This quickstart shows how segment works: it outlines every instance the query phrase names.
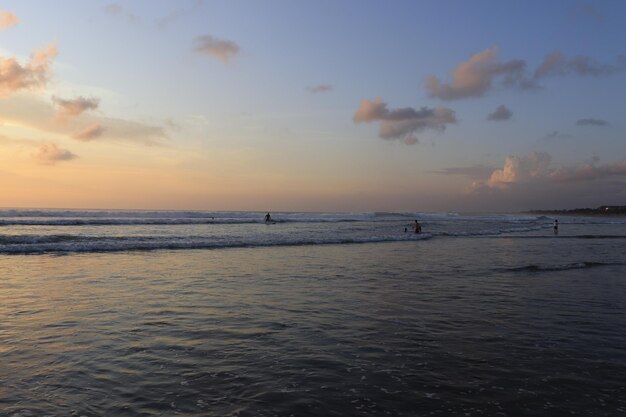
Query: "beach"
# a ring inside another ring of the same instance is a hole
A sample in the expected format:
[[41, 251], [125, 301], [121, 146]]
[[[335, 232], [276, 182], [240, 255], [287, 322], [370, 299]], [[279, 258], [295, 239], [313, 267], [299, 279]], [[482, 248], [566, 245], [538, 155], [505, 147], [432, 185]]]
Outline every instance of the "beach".
[[[263, 224], [263, 213], [204, 212], [34, 211], [6, 210], [0, 213], [0, 352], [0, 416], [184, 415], [189, 416], [383, 416], [507, 416], [613, 416], [626, 414], [626, 297], [626, 264], [623, 257], [626, 228], [624, 218], [559, 217], [560, 233], [554, 236], [550, 217], [512, 214], [398, 213], [271, 213], [277, 224]], [[424, 230], [417, 236], [410, 227], [417, 218]]]

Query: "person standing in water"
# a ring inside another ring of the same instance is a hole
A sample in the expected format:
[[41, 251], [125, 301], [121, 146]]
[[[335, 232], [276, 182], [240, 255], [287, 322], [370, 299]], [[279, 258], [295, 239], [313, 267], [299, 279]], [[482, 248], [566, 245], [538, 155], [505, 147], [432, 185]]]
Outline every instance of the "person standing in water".
[[417, 220], [415, 220], [415, 232], [416, 234], [421, 233], [421, 226]]
[[553, 230], [555, 235], [558, 234], [558, 219], [555, 219], [553, 227]]
[[272, 221], [271, 217], [269, 213], [269, 211], [265, 216], [265, 222], [268, 223]]

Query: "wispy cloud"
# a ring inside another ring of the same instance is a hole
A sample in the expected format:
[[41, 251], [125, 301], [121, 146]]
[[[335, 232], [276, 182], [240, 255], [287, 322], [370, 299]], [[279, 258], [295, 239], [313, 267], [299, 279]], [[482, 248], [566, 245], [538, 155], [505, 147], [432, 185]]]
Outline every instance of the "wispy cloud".
[[558, 50], [556, 50], [546, 56], [542, 63], [538, 67], [535, 71], [534, 78], [537, 79], [549, 76], [562, 76], [570, 74], [575, 74], [581, 76], [592, 76], [597, 77], [609, 75], [620, 72], [626, 71], [626, 56], [622, 55], [618, 55], [614, 63], [599, 63], [584, 55], [578, 55], [571, 58], [566, 57]]
[[13, 57], [8, 58], [0, 57], [0, 95], [7, 95], [20, 90], [27, 89], [36, 89], [44, 87], [47, 83], [51, 75], [51, 63], [53, 58], [57, 55], [58, 51], [55, 45], [50, 45], [45, 48], [34, 52], [31, 56], [30, 61], [22, 65]]
[[581, 126], [596, 126], [600, 127], [605, 126], [609, 126], [610, 124], [608, 121], [600, 119], [592, 118], [584, 118], [582, 119], [578, 119], [576, 123], [576, 125]]
[[110, 3], [104, 7], [104, 12], [110, 16], [117, 17], [121, 16], [125, 16], [128, 20], [132, 22], [136, 22], [139, 20], [138, 16], [130, 11], [127, 11], [121, 4], [117, 3]]
[[452, 72], [452, 79], [450, 83], [443, 82], [433, 75], [428, 76], [426, 80], [426, 90], [431, 97], [435, 97], [445, 100], [452, 100], [483, 96], [493, 88], [496, 81], [506, 87], [514, 87], [526, 89], [536, 87], [535, 83], [525, 76], [526, 63], [524, 60], [516, 59], [502, 62], [497, 59], [499, 48], [493, 47], [472, 56], [469, 60], [458, 65]]
[[596, 21], [596, 22], [600, 22], [604, 21], [604, 15], [593, 5], [589, 3], [579, 3], [575, 5], [570, 9], [570, 14], [575, 17], [579, 17], [578, 16], [590, 18]]
[[235, 56], [239, 54], [240, 48], [236, 43], [232, 41], [219, 39], [209, 35], [204, 35], [196, 38], [194, 42], [195, 44], [194, 50], [199, 53], [208, 54], [206, 55], [212, 56], [220, 60], [226, 64]]
[[319, 84], [319, 85], [307, 87], [307, 91], [308, 91], [313, 94], [328, 92], [333, 91], [334, 89], [333, 85], [327, 84]]
[[598, 165], [595, 161], [590, 163], [571, 168], [560, 168], [551, 173], [550, 177], [553, 181], [562, 182], [571, 182], [588, 181], [609, 178], [607, 177], [626, 176], [626, 159], [623, 161], [610, 164]]
[[0, 10], [0, 30], [4, 30], [10, 28], [14, 26], [19, 22], [19, 18], [13, 13], [8, 11]]
[[57, 113], [57, 119], [64, 122], [79, 115], [88, 110], [94, 110], [98, 108], [99, 103], [99, 99], [95, 98], [87, 98], [80, 96], [74, 99], [63, 99], [53, 96], [52, 101], [56, 104], [59, 109]]
[[161, 29], [165, 29], [177, 21], [188, 15], [192, 14], [197, 12], [199, 8], [203, 6], [204, 2], [203, 0], [194, 0], [192, 5], [190, 7], [186, 7], [175, 9], [165, 16], [157, 20], [157, 26]]
[[380, 122], [379, 131], [379, 137], [386, 139], [404, 139], [405, 144], [413, 144], [417, 143], [417, 139], [413, 134], [427, 129], [444, 131], [448, 124], [456, 123], [456, 119], [455, 112], [448, 108], [442, 107], [432, 108], [422, 107], [419, 111], [410, 107], [389, 110], [386, 103], [379, 98], [373, 101], [367, 100], [363, 100], [353, 117], [354, 123], [359, 123], [363, 122], [367, 123], [376, 121]]
[[99, 123], [94, 123], [80, 130], [72, 135], [74, 139], [85, 142], [91, 141], [103, 135], [105, 128]]
[[42, 144], [39, 148], [38, 152], [32, 156], [40, 163], [47, 165], [53, 165], [58, 162], [63, 161], [68, 161], [76, 158], [77, 156], [68, 150], [63, 149], [59, 148], [56, 144], [51, 143], [47, 144]]
[[[114, 118], [98, 117], [88, 113], [84, 114], [74, 123], [59, 123], [55, 121], [56, 107], [48, 100], [43, 100], [37, 97], [29, 95], [17, 95], [0, 100], [0, 119], [19, 126], [44, 132], [67, 136], [79, 140], [86, 141], [97, 138], [113, 142], [134, 143], [149, 146], [163, 146], [167, 136], [163, 127], [134, 121]], [[79, 128], [75, 125], [80, 121]]]
[[560, 139], [571, 139], [573, 135], [566, 133], [561, 132], [556, 130], [555, 130], [546, 134], [542, 139], [548, 141]]
[[430, 97], [435, 97], [444, 100], [453, 100], [484, 96], [496, 87], [507, 88], [515, 88], [524, 90], [540, 88], [539, 81], [550, 76], [564, 76], [570, 74], [586, 76], [600, 77], [622, 72], [626, 72], [626, 55], [618, 55], [613, 63], [603, 63], [594, 61], [591, 57], [584, 55], [578, 55], [568, 59], [561, 51], [556, 50], [546, 56], [533, 73], [528, 73], [526, 60], [516, 59], [501, 62], [498, 58], [499, 51], [497, 47], [493, 47], [473, 55], [468, 61], [460, 63], [452, 72], [452, 80], [448, 83], [433, 75], [426, 77], [425, 88]]
[[426, 172], [435, 174], [451, 176], [464, 176], [467, 178], [474, 180], [484, 180], [490, 177], [490, 176], [496, 168], [488, 166], [480, 165], [473, 165], [475, 166], [459, 167], [453, 167], [445, 168], [441, 170], [431, 171]]
[[511, 119], [513, 113], [505, 105], [501, 105], [497, 107], [497, 108], [494, 112], [490, 113], [487, 117], [488, 120], [493, 121], [505, 121]]

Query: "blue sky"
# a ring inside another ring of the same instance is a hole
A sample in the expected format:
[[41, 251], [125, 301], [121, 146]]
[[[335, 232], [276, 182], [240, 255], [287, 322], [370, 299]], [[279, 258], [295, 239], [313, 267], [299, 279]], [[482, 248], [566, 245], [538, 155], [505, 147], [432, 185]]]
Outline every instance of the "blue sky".
[[12, 191], [1, 198], [1, 206], [297, 210], [411, 210], [480, 211], [626, 204], [626, 131], [622, 121], [626, 94], [626, 2], [370, 1], [69, 1], [50, 3], [20, 0], [3, 2], [0, 9], [9, 16], [0, 33], [0, 59], [26, 69], [32, 53], [52, 45], [57, 52], [46, 57], [45, 80], [17, 85], [10, 72], [0, 75], [0, 170], [2, 187]]

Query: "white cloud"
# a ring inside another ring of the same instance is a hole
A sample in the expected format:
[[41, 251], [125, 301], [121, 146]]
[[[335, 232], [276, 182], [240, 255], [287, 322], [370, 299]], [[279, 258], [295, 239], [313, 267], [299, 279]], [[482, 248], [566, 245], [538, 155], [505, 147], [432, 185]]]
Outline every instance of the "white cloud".
[[528, 182], [544, 178], [549, 172], [548, 167], [551, 161], [551, 156], [546, 153], [533, 152], [527, 156], [520, 157], [514, 156], [508, 156], [505, 160], [503, 168], [495, 170], [491, 175], [487, 183], [490, 187], [501, 188], [505, 188], [514, 183], [519, 183]]
[[510, 156], [506, 157], [502, 168], [494, 170], [486, 181], [477, 181], [472, 184], [470, 191], [490, 189], [508, 190], [524, 184], [548, 184], [584, 182], [607, 179], [611, 177], [621, 177], [626, 176], [626, 160], [619, 162], [607, 164], [598, 164], [597, 158], [590, 162], [571, 167], [550, 167], [552, 158], [548, 153], [540, 152], [533, 152], [525, 156]]

